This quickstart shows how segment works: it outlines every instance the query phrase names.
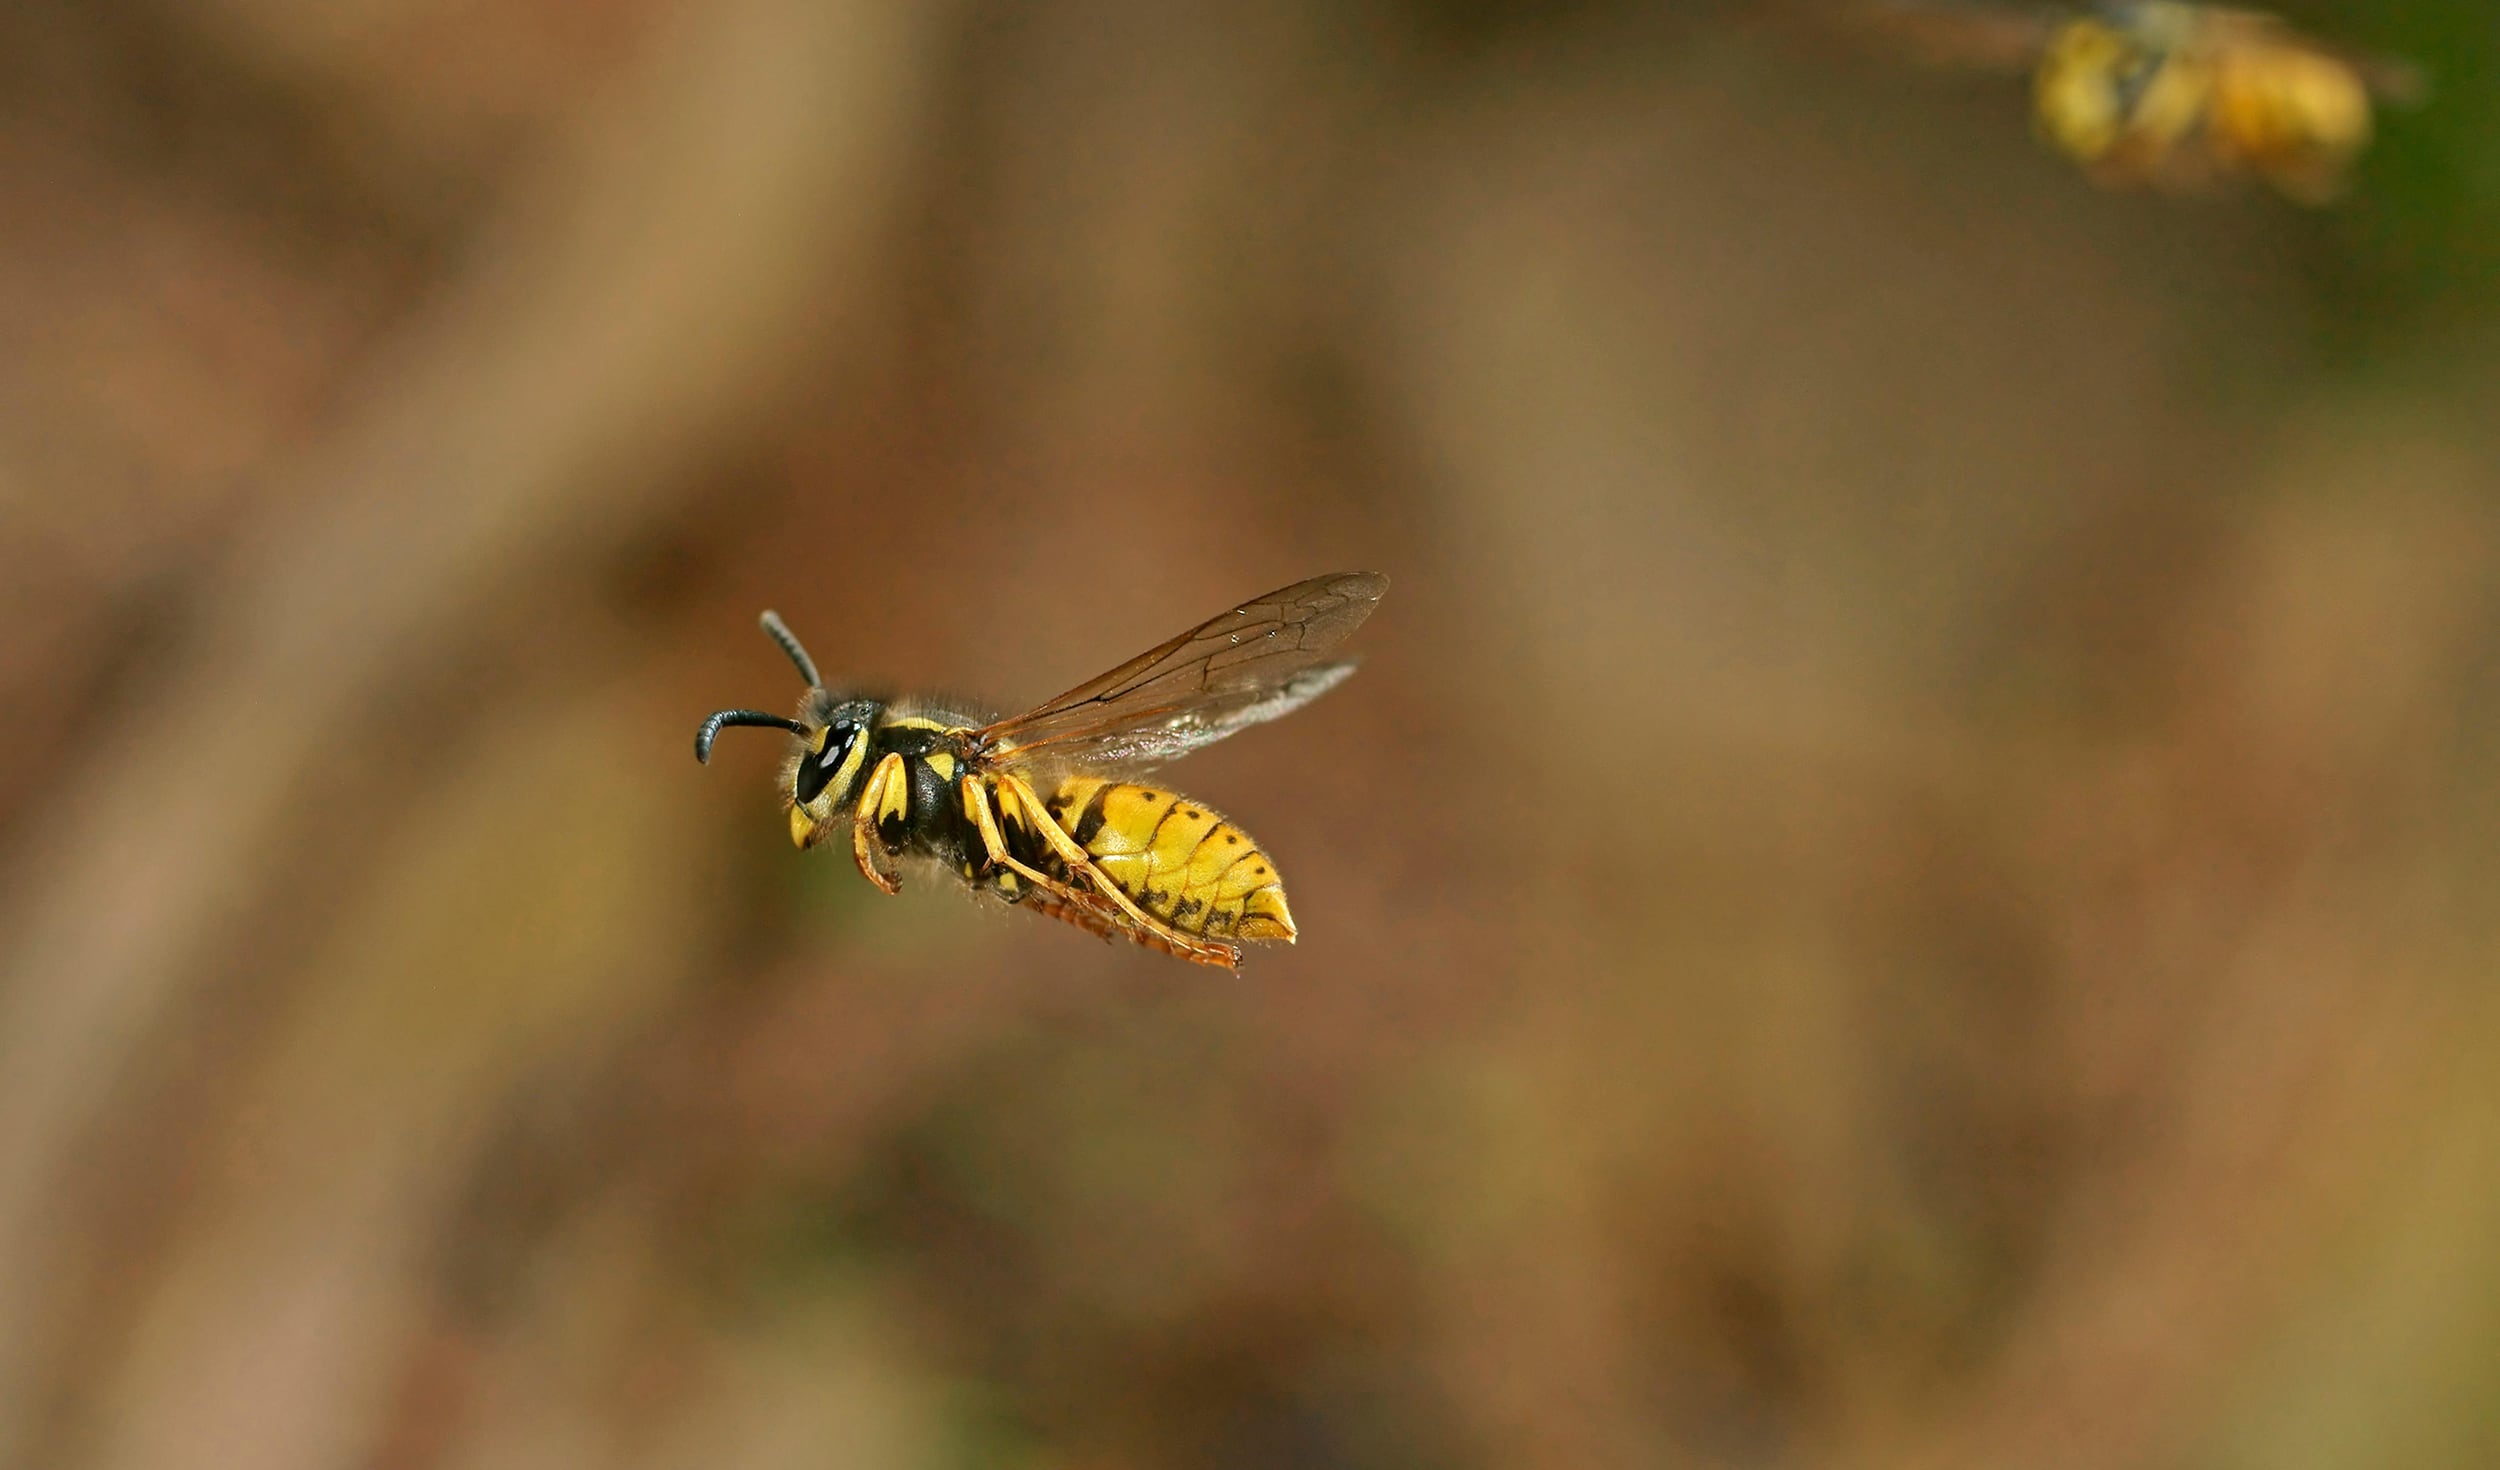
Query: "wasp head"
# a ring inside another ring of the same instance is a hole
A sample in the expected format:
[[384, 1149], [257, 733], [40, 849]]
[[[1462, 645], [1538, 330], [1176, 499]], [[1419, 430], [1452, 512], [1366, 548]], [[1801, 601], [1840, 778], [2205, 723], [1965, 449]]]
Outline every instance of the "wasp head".
[[808, 686], [795, 720], [747, 709], [721, 710], [708, 717], [698, 731], [695, 750], [699, 762], [707, 762], [710, 749], [720, 730], [734, 726], [782, 728], [797, 738], [782, 775], [783, 794], [789, 804], [791, 838], [796, 845], [807, 848], [823, 837], [854, 796], [869, 744], [868, 736], [879, 707], [873, 700], [839, 700], [824, 688], [813, 661], [776, 614], [767, 610], [760, 625], [789, 656]]
[[813, 846], [845, 816], [857, 793], [870, 744], [869, 734], [880, 706], [874, 701], [859, 699], [838, 702], [822, 689], [812, 689], [801, 710], [803, 732], [784, 768], [784, 794], [790, 805], [789, 819], [792, 842], [802, 848]]

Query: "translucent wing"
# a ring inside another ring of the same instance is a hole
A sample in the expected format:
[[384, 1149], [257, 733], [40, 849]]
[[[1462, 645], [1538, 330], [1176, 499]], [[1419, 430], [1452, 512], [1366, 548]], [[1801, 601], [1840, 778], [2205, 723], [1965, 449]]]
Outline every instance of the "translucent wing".
[[1029, 711], [974, 732], [986, 759], [1007, 766], [1078, 766], [1110, 774], [1148, 770], [1254, 724], [1290, 713], [1344, 680], [1354, 665], [1322, 660], [1369, 616], [1388, 586], [1386, 577], [1372, 573], [1339, 573], [1309, 579], [1237, 606], [1160, 646]]
[[2261, 54], [2289, 49], [2325, 59], [2347, 69], [2378, 100], [2409, 107], [2419, 105], [2428, 98], [2428, 79], [2420, 67], [2404, 59], [2355, 51], [2294, 29], [2289, 23], [2271, 13], [2217, 8], [2202, 12], [2205, 27], [2222, 43], [2233, 43]]

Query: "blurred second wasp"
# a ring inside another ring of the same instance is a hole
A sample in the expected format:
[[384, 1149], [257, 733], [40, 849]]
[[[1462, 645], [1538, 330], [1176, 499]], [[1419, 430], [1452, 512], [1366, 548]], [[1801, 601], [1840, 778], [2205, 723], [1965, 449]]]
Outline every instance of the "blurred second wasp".
[[2329, 203], [2346, 191], [2354, 163], [2372, 140], [2377, 101], [2415, 101], [2423, 90], [2419, 76], [2404, 63], [2345, 52], [2260, 11], [2157, 0], [2115, 0], [2084, 10], [2027, 10], [1906, 0], [1868, 0], [1839, 13], [1856, 28], [1875, 30], [1931, 62], [2031, 72], [2035, 125], [2042, 137], [2107, 186], [2189, 190], [2245, 174], [2261, 179], [2286, 197], [2305, 204]]

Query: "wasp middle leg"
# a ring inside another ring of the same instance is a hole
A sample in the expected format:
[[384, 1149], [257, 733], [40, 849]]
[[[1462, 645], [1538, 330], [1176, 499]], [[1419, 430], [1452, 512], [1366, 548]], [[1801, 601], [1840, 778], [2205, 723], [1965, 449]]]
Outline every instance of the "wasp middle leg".
[[1054, 914], [1100, 933], [1092, 915], [1142, 944], [1198, 963], [1230, 969], [1238, 967], [1239, 948], [1219, 941], [1200, 940], [1172, 928], [1135, 905], [1049, 817], [1038, 797], [1018, 777], [997, 776], [1019, 803], [1026, 822], [1037, 829], [1073, 874], [1082, 877], [1093, 893], [1053, 878], [1016, 858], [1005, 844], [987, 786], [971, 777], [963, 782], [965, 806], [982, 838], [989, 865], [1002, 866], [1064, 904], [1072, 905], [1090, 917], [1080, 920], [1069, 914]]
[[1090, 854], [1050, 817], [1046, 804], [1023, 778], [1002, 772], [995, 777], [1003, 790], [1017, 802], [1026, 823], [1038, 832], [1073, 874], [1082, 875], [1088, 884], [1124, 914], [1145, 937], [1140, 941], [1195, 962], [1229, 969], [1237, 968], [1241, 949], [1229, 943], [1190, 936], [1141, 908], [1096, 866]]

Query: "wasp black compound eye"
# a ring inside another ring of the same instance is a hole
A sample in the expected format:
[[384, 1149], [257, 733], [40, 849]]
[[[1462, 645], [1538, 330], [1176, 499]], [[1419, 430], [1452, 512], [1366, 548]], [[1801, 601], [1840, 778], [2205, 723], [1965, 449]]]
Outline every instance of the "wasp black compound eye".
[[795, 800], [803, 805], [814, 801], [842, 769], [860, 737], [861, 727], [852, 721], [842, 720], [828, 726], [824, 733], [821, 750], [806, 756], [800, 763], [795, 775], [793, 793]]

